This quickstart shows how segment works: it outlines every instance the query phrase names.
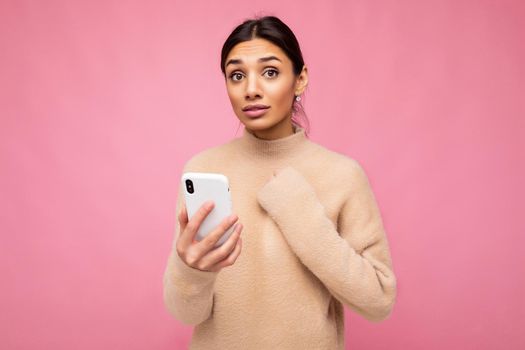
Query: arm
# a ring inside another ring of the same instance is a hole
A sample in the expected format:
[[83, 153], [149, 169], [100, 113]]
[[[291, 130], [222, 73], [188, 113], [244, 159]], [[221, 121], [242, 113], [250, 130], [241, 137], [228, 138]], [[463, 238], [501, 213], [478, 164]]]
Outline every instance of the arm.
[[316, 196], [314, 189], [298, 171], [290, 167], [285, 168], [260, 189], [258, 196], [259, 202], [277, 224], [293, 250], [305, 266], [309, 268], [322, 282], [336, 299], [370, 321], [380, 321], [390, 316], [396, 297], [396, 278], [393, 272], [389, 248], [380, 213], [367, 177], [360, 165], [354, 160], [346, 190], [348, 195], [339, 215], [338, 223], [339, 233], [326, 215], [324, 208]]
[[[204, 321], [210, 316], [213, 305], [213, 288], [218, 272], [212, 272], [195, 269], [187, 265], [182, 261], [177, 252], [176, 245], [177, 240], [180, 233], [180, 224], [177, 220], [172, 247], [164, 273], [163, 284], [163, 292], [164, 304], [171, 315], [183, 323], [191, 325], [196, 325]], [[183, 197], [183, 186], [179, 185], [179, 190], [176, 208], [177, 215], [182, 207]]]

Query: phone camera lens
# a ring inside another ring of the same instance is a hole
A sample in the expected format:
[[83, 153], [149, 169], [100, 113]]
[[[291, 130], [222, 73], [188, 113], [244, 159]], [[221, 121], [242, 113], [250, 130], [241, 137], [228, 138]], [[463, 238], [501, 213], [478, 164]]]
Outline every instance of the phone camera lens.
[[191, 180], [188, 179], [184, 182], [186, 183], [186, 187], [187, 191], [191, 194], [195, 192], [194, 191], [193, 184]]

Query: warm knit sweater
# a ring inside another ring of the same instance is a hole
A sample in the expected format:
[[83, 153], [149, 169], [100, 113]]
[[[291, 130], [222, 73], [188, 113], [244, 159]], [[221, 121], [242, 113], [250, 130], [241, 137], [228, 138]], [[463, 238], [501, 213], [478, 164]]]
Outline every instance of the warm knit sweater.
[[[229, 179], [233, 211], [243, 225], [242, 250], [235, 263], [217, 272], [203, 271], [186, 265], [178, 255], [175, 249], [180, 227], [178, 223], [164, 275], [164, 302], [171, 315], [182, 323], [195, 326], [190, 349], [344, 349], [344, 305], [370, 321], [382, 321], [390, 315], [396, 298], [396, 278], [393, 270], [388, 243], [379, 208], [367, 177], [362, 167], [356, 160], [328, 149], [307, 139], [302, 128], [296, 127], [293, 134], [276, 140], [262, 140], [244, 128], [243, 135], [219, 146], [202, 151], [185, 163], [183, 171], [224, 173]], [[183, 201], [183, 186], [178, 186], [177, 214]]]

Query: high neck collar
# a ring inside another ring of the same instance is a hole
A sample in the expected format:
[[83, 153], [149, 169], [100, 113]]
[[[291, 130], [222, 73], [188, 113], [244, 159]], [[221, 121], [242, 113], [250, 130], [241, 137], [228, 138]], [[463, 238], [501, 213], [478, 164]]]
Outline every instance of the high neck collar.
[[244, 152], [251, 156], [264, 159], [265, 158], [281, 158], [292, 157], [300, 151], [307, 142], [307, 140], [304, 129], [294, 124], [293, 127], [294, 133], [279, 139], [269, 140], [259, 138], [245, 128], [242, 137], [240, 138], [241, 146]]

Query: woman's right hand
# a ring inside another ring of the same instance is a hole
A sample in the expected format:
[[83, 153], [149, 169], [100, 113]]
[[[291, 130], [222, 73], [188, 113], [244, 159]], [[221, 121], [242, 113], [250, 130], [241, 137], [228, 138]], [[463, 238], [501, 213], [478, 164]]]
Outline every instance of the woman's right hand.
[[212, 210], [215, 204], [210, 201], [203, 204], [189, 222], [187, 212], [184, 202], [178, 217], [180, 225], [180, 234], [176, 243], [176, 249], [179, 256], [186, 265], [199, 270], [217, 272], [223, 268], [234, 264], [241, 251], [242, 241], [240, 237], [242, 229], [242, 224], [238, 223], [234, 231], [226, 241], [220, 247], [213, 247], [216, 243], [230, 227], [236, 223], [238, 218], [234, 213], [226, 218], [211, 232], [206, 237], [200, 241], [193, 240], [201, 224], [206, 217]]

